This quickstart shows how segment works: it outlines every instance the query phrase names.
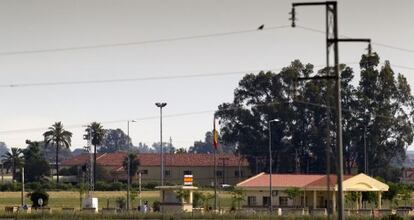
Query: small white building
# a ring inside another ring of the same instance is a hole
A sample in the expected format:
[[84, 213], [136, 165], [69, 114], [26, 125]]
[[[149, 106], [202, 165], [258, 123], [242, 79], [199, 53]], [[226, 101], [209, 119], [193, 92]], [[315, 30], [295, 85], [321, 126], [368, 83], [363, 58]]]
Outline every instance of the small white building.
[[168, 213], [185, 212], [193, 212], [193, 191], [199, 188], [192, 186], [159, 186], [155, 188], [160, 190], [160, 210]]

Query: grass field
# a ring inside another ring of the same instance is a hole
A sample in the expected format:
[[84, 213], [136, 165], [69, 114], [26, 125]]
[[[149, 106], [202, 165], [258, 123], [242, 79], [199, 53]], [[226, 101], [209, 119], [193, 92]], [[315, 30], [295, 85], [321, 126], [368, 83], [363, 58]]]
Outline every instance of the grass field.
[[[53, 209], [60, 209], [64, 207], [79, 209], [80, 205], [80, 197], [79, 192], [75, 191], [53, 191], [49, 193], [49, 206]], [[119, 197], [126, 197], [126, 191], [94, 191], [94, 196], [98, 198], [99, 202], [99, 208], [106, 207], [116, 207], [116, 199]], [[21, 192], [0, 192], [0, 210], [4, 210], [4, 206], [15, 206], [21, 203]], [[142, 201], [148, 201], [150, 205], [154, 201], [159, 200], [159, 191], [142, 191]], [[231, 197], [229, 193], [225, 192], [221, 192], [219, 195], [219, 201], [220, 205], [224, 208], [229, 208], [231, 205]], [[136, 208], [138, 204], [138, 197], [132, 201], [132, 207]], [[31, 204], [30, 198], [25, 198], [27, 204]], [[214, 193], [211, 191], [202, 191], [208, 193]]]

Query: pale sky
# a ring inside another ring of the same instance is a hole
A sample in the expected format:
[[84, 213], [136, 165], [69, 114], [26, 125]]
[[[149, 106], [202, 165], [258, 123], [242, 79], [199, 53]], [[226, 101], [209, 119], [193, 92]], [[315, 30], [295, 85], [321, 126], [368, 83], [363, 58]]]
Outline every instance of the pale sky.
[[[297, 59], [317, 65], [325, 64], [325, 42], [323, 34], [297, 29], [287, 28], [199, 39], [107, 48], [1, 56], [2, 52], [48, 49], [143, 41], [255, 29], [263, 23], [266, 27], [290, 24], [288, 20], [292, 1], [258, 0], [146, 0], [0, 0], [0, 85], [28, 83], [82, 80], [93, 80], [217, 73], [226, 72], [275, 69], [289, 65], [292, 60]], [[164, 116], [193, 112], [198, 114], [164, 118], [164, 140], [171, 139], [176, 147], [190, 147], [194, 141], [203, 139], [205, 132], [212, 129], [212, 114], [219, 104], [232, 101], [234, 90], [243, 74], [198, 78], [153, 80], [116, 83], [12, 88], [0, 87], [0, 141], [4, 141], [9, 147], [23, 147], [26, 139], [42, 140], [42, 134], [53, 122], [60, 121], [73, 133], [73, 147], [81, 147], [85, 145], [82, 125], [95, 121], [102, 122], [105, 128], [120, 128], [126, 131], [126, 120], [138, 120], [130, 125], [130, 135], [134, 144], [144, 142], [150, 145], [159, 140], [159, 110], [153, 103], [160, 101], [169, 103], [164, 110]], [[394, 66], [394, 71], [404, 73], [410, 84], [414, 86], [414, 16], [412, 12], [414, 1], [345, 0], [338, 3], [339, 19], [339, 34], [357, 38], [371, 38], [375, 42], [412, 50], [410, 52], [382, 47], [374, 44], [373, 49], [381, 56], [381, 61], [390, 60], [392, 64], [409, 67], [403, 68]], [[297, 9], [298, 25], [324, 30], [324, 7], [304, 7]], [[348, 44], [340, 44], [340, 63], [358, 63], [366, 44]]]

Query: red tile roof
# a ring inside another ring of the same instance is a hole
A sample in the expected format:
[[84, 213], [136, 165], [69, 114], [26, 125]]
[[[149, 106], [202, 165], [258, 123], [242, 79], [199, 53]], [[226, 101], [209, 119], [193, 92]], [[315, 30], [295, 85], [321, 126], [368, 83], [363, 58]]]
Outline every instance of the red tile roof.
[[[272, 174], [272, 187], [289, 188], [289, 187], [308, 188], [315, 188], [326, 187], [327, 178], [326, 175], [318, 174], [319, 175], [296, 174]], [[269, 187], [269, 180], [270, 174], [261, 173], [257, 175], [239, 183], [237, 186], [244, 187]], [[336, 175], [330, 175], [330, 186], [332, 187], [336, 185]], [[344, 176], [344, 180], [348, 179], [353, 176]]]
[[[83, 154], [73, 157], [72, 158], [61, 162], [60, 164], [64, 166], [69, 166], [82, 165], [86, 163], [90, 160], [90, 155], [88, 154]], [[98, 152], [97, 157], [98, 158], [104, 154]]]
[[[190, 166], [194, 167], [201, 166], [214, 166], [214, 154], [164, 154], [164, 158], [165, 166]], [[127, 154], [123, 152], [119, 152], [117, 153], [110, 153], [100, 154], [97, 157], [97, 164], [104, 166], [116, 166], [121, 167], [123, 161]], [[231, 166], [236, 167], [240, 165], [243, 166], [248, 166], [247, 160], [243, 159], [239, 160], [241, 158], [232, 154], [221, 154], [217, 156], [217, 165], [222, 167], [222, 161], [218, 158], [227, 158], [224, 163], [225, 166]], [[141, 166], [160, 166], [160, 154], [152, 153], [148, 153], [146, 154], [139, 154], [138, 156]], [[64, 166], [69, 166], [82, 165], [88, 162], [90, 158], [89, 154], [83, 154], [74, 157], [70, 159], [66, 160], [61, 163]]]

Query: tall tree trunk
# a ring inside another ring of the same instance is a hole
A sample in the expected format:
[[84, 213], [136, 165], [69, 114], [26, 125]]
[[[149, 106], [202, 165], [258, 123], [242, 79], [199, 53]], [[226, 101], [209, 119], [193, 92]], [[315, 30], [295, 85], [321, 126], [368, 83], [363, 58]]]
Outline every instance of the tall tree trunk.
[[57, 183], [59, 183], [59, 156], [58, 158], [59, 152], [59, 141], [57, 141], [56, 144], [56, 165], [55, 163], [56, 171]]
[[16, 175], [16, 168], [14, 159], [12, 157], [12, 179], [14, 182]]

